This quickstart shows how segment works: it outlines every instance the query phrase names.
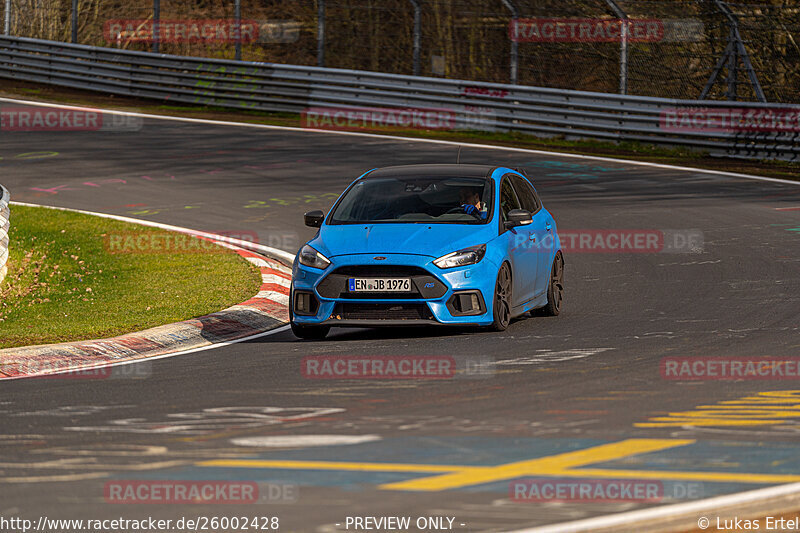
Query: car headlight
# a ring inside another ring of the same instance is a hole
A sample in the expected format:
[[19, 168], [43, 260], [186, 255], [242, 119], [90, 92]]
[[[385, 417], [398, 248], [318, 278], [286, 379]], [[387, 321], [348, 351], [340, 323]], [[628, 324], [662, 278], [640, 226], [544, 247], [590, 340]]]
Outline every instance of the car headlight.
[[312, 247], [306, 244], [301, 249], [299, 255], [299, 260], [300, 264], [311, 267], [321, 269], [327, 268], [330, 264], [330, 260], [316, 250]]
[[486, 245], [469, 247], [443, 256], [433, 261], [436, 266], [442, 269], [445, 269], [476, 264], [484, 257], [486, 250]]

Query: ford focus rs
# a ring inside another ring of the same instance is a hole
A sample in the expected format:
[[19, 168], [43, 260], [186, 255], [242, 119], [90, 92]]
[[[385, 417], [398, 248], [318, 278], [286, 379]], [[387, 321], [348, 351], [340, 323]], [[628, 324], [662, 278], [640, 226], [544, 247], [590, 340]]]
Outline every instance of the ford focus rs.
[[305, 224], [318, 229], [317, 235], [300, 249], [294, 261], [290, 298], [291, 331], [300, 338], [323, 338], [331, 327], [385, 326], [435, 324], [466, 326], [487, 326], [499, 331], [506, 330], [511, 319], [537, 309], [548, 315], [559, 315], [563, 297], [563, 257], [553, 215], [544, 208], [536, 191], [524, 174], [511, 168], [471, 165], [413, 165], [374, 169], [357, 178], [338, 199], [328, 215], [316, 210], [305, 214]]

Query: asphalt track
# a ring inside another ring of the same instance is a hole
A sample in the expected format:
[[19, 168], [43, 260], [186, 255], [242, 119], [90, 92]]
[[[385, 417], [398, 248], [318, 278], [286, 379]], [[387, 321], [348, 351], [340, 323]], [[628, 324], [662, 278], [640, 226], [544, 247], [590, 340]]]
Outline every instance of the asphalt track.
[[[281, 531], [343, 531], [346, 516], [451, 516], [457, 531], [492, 531], [555, 523], [655, 505], [647, 502], [514, 502], [509, 497], [509, 481], [524, 476], [655, 479], [664, 483], [662, 505], [800, 480], [800, 413], [789, 404], [738, 412], [728, 426], [697, 409], [770, 391], [800, 391], [796, 380], [681, 381], [662, 379], [659, 365], [664, 356], [800, 356], [800, 209], [800, 186], [557, 156], [463, 147], [461, 162], [525, 166], [561, 229], [694, 229], [703, 232], [703, 253], [566, 253], [566, 299], [562, 316], [519, 319], [504, 333], [447, 329], [335, 330], [324, 342], [301, 342], [285, 331], [250, 342], [148, 363], [138, 379], [68, 379], [20, 380], [1, 384], [0, 516], [75, 518], [238, 516], [278, 516]], [[395, 164], [454, 162], [457, 148], [423, 142], [147, 120], [140, 132], [1, 133], [0, 179], [18, 201], [112, 213], [203, 230], [245, 235], [256, 232], [261, 243], [293, 251], [313, 233], [302, 225], [303, 211], [329, 208], [336, 195], [364, 169]], [[297, 487], [293, 496], [261, 505], [109, 504], [103, 496], [107, 480], [247, 480]], [[310, 380], [301, 375], [300, 360], [307, 355], [447, 355], [460, 363], [493, 362], [484, 373], [441, 380]], [[334, 446], [241, 447], [241, 437], [343, 435], [366, 436], [363, 443]], [[447, 478], [435, 465], [498, 466], [506, 468], [462, 471]], [[678, 412], [697, 412], [663, 428], [649, 420]], [[552, 456], [588, 448], [580, 462], [551, 460]]]

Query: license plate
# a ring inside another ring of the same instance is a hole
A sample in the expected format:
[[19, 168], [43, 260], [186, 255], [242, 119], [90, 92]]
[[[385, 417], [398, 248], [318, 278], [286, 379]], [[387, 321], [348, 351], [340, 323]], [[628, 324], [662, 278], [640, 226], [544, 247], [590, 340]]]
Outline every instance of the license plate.
[[348, 283], [350, 292], [411, 292], [411, 285], [410, 278], [350, 278]]

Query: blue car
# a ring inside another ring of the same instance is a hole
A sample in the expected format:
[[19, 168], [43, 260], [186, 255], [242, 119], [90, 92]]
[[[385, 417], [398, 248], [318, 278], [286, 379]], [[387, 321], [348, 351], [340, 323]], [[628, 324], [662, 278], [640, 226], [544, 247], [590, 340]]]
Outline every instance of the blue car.
[[512, 318], [540, 308], [544, 314], [559, 315], [563, 297], [563, 256], [554, 218], [543, 206], [532, 184], [522, 172], [511, 168], [464, 164], [456, 165], [411, 165], [373, 169], [355, 180], [337, 200], [327, 217], [320, 211], [305, 213], [305, 225], [319, 229], [316, 235], [300, 249], [294, 261], [290, 298], [290, 322], [295, 336], [308, 339], [323, 338], [332, 327], [386, 326], [435, 324], [461, 326], [488, 326], [497, 331], [505, 330]]

